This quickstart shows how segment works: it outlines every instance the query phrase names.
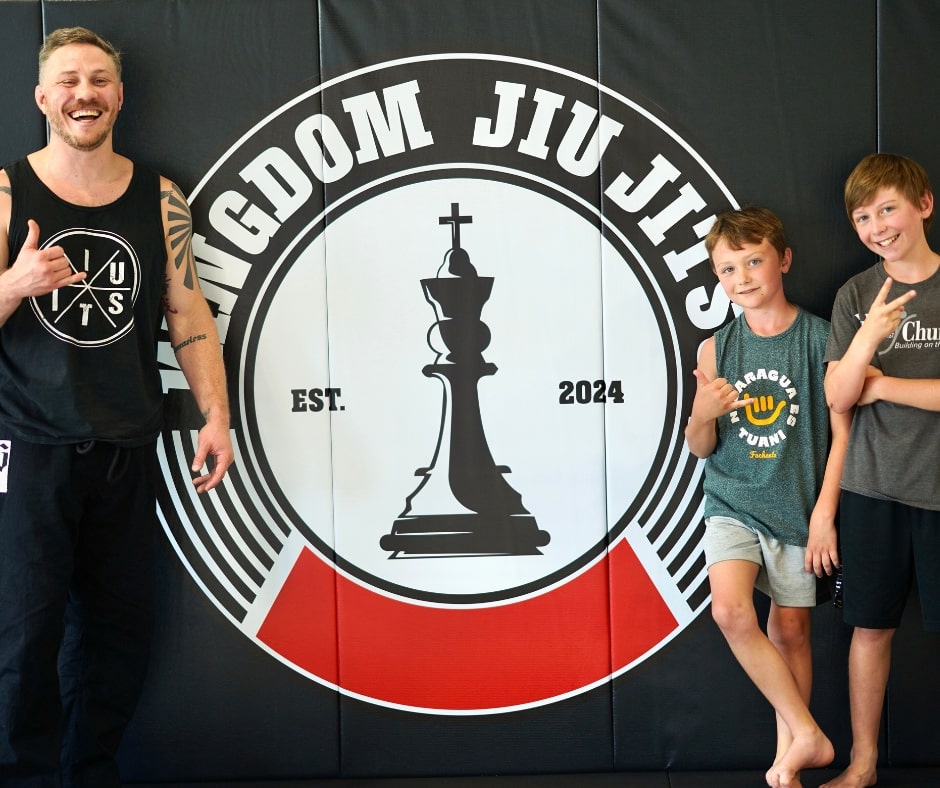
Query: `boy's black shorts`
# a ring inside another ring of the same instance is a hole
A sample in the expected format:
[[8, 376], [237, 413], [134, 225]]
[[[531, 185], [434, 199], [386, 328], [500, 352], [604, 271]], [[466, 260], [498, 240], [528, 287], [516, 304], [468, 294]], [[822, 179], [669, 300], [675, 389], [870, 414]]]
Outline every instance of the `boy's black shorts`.
[[840, 541], [844, 583], [843, 616], [846, 624], [871, 629], [893, 629], [899, 625], [912, 582], [916, 576], [921, 601], [925, 630], [940, 633], [940, 512], [913, 507], [894, 501], [879, 499], [843, 491], [840, 504]]

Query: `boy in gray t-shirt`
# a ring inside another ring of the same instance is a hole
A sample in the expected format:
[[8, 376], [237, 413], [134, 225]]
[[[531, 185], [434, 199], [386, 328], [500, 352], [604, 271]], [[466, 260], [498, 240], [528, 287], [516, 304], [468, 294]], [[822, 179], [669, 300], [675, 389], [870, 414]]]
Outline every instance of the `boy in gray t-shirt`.
[[935, 204], [924, 168], [906, 157], [881, 153], [868, 156], [857, 165], [845, 183], [845, 208], [862, 243], [881, 258], [874, 266], [850, 279], [836, 295], [826, 356], [828, 364], [825, 385], [829, 405], [839, 412], [855, 411], [841, 486], [840, 533], [845, 587], [843, 605], [844, 620], [855, 627], [850, 652], [850, 689], [853, 742], [850, 766], [827, 788], [857, 788], [876, 784], [877, 742], [893, 638], [916, 573], [926, 630], [940, 632], [940, 474], [936, 471], [940, 444], [940, 256], [929, 247], [926, 237]]

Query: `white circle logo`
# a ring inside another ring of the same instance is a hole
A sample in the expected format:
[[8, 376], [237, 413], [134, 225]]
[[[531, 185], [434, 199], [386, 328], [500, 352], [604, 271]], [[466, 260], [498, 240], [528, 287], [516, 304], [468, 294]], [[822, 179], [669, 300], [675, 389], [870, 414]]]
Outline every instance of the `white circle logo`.
[[124, 238], [112, 232], [75, 228], [62, 231], [49, 238], [41, 247], [62, 246], [73, 273], [86, 271], [87, 279], [45, 295], [30, 298], [30, 306], [42, 325], [53, 335], [74, 345], [90, 347], [108, 345], [128, 333], [134, 325], [133, 308], [139, 292], [141, 272], [139, 262], [133, 248]]
[[[545, 704], [601, 684], [650, 656], [691, 622], [708, 601], [701, 549], [700, 465], [684, 448], [682, 431], [695, 386], [691, 373], [700, 342], [728, 318], [730, 305], [711, 272], [702, 240], [716, 212], [735, 201], [702, 158], [655, 114], [588, 78], [528, 60], [463, 54], [408, 59], [370, 67], [307, 90], [257, 123], [221, 158], [192, 193], [195, 252], [206, 295], [216, 305], [230, 381], [236, 463], [220, 490], [198, 499], [182, 476], [195, 447], [195, 422], [171, 414], [160, 452], [169, 484], [160, 501], [164, 526], [179, 556], [212, 601], [245, 635], [296, 670], [350, 695], [387, 706], [440, 713], [481, 713]], [[182, 386], [169, 371], [164, 378], [171, 396]]]

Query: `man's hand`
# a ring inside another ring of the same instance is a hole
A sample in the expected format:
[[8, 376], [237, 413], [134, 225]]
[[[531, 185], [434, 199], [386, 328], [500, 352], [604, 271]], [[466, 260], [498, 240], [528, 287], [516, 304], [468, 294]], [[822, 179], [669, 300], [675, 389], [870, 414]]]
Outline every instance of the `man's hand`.
[[3, 273], [3, 288], [9, 298], [21, 299], [45, 295], [57, 289], [79, 283], [87, 277], [86, 272], [75, 272], [62, 247], [54, 246], [43, 249], [38, 248], [40, 230], [36, 221], [29, 219], [27, 236], [14, 264]]
[[198, 443], [191, 469], [192, 473], [199, 473], [206, 464], [207, 458], [211, 457], [212, 461], [209, 473], [198, 477], [192, 480], [198, 494], [206, 492], [216, 487], [222, 480], [227, 470], [233, 461], [234, 455], [229, 429], [211, 421], [206, 423], [198, 433]]

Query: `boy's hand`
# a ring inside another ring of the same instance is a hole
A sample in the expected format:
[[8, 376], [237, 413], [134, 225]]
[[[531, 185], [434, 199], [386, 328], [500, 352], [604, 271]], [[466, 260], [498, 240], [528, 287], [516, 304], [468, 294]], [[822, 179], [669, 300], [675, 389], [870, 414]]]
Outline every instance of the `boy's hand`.
[[869, 344], [873, 350], [886, 338], [898, 329], [904, 311], [904, 306], [916, 296], [916, 291], [912, 289], [889, 302], [886, 301], [894, 280], [888, 276], [883, 285], [876, 296], [859, 330], [859, 334], [867, 338]]
[[807, 572], [811, 572], [820, 578], [824, 575], [831, 575], [840, 566], [837, 545], [837, 534], [833, 517], [821, 515], [814, 509], [810, 519], [809, 530], [809, 535], [804, 562], [804, 567]]
[[872, 404], [880, 399], [877, 393], [877, 379], [884, 377], [883, 372], [874, 367], [869, 367], [857, 405], [862, 406]]
[[692, 408], [692, 418], [702, 420], [716, 420], [721, 416], [747, 404], [750, 400], [744, 399], [739, 399], [737, 390], [724, 378], [710, 379], [698, 368], [692, 371], [697, 381], [697, 389]]

